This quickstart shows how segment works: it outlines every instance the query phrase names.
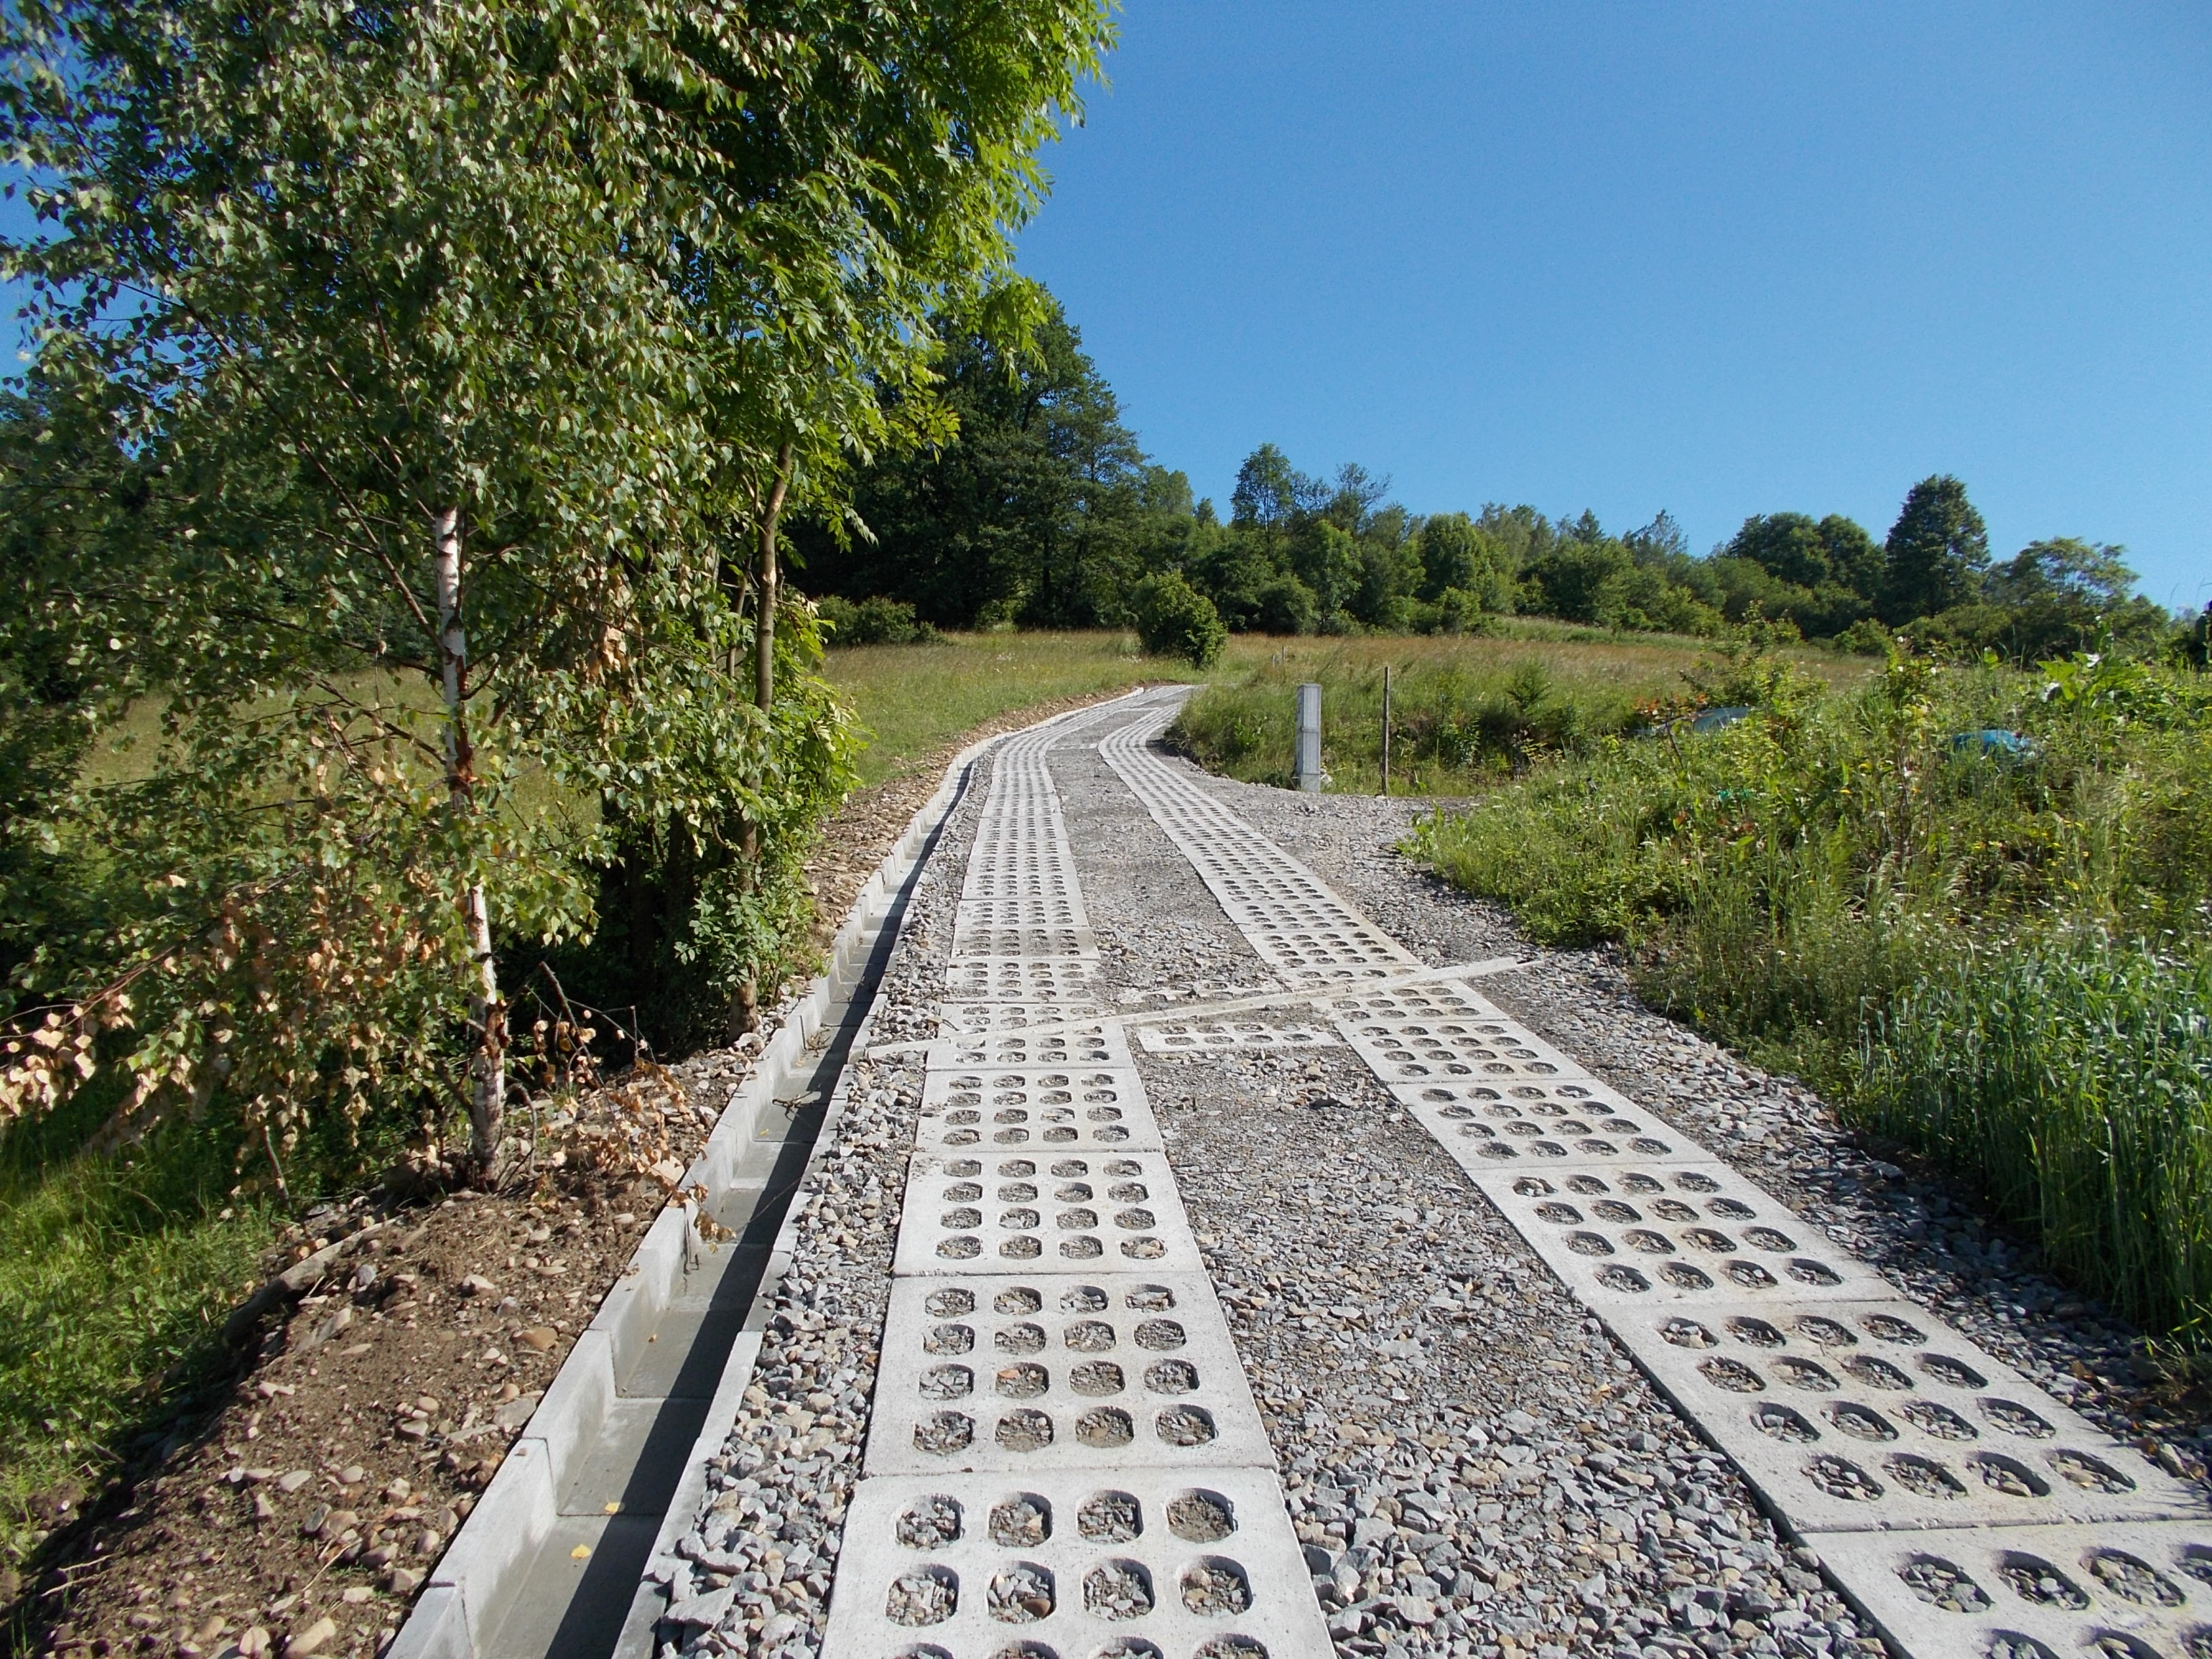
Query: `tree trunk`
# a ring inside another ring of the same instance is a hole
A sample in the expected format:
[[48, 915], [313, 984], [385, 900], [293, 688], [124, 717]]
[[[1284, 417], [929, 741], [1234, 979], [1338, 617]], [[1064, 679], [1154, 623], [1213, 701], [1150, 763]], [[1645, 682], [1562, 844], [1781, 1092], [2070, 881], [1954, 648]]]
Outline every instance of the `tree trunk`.
[[[752, 583], [756, 617], [755, 662], [755, 702], [764, 717], [772, 714], [775, 688], [774, 650], [776, 611], [780, 598], [780, 575], [777, 555], [780, 517], [792, 478], [794, 446], [787, 441], [779, 452], [775, 480], [764, 505], [761, 505], [757, 526], [757, 555]], [[729, 1041], [759, 1028], [758, 986], [750, 975], [737, 985], [732, 994], [727, 1027]], [[758, 836], [757, 826], [748, 822], [740, 832], [739, 857], [749, 868], [748, 882], [757, 882]]]
[[780, 596], [777, 541], [779, 520], [792, 477], [794, 447], [787, 441], [779, 453], [776, 478], [759, 520], [756, 607], [756, 703], [764, 715], [772, 710], [775, 693], [774, 647], [776, 611]]
[[[470, 1013], [472, 1048], [470, 1066], [471, 1155], [480, 1170], [490, 1169], [500, 1143], [504, 1098], [505, 1009], [499, 994], [487, 898], [482, 882], [472, 882], [461, 899], [473, 969]], [[449, 807], [457, 819], [474, 811], [473, 753], [465, 714], [466, 645], [461, 615], [461, 541], [457, 506], [445, 506], [434, 514], [441, 677], [447, 720], [445, 742]]]

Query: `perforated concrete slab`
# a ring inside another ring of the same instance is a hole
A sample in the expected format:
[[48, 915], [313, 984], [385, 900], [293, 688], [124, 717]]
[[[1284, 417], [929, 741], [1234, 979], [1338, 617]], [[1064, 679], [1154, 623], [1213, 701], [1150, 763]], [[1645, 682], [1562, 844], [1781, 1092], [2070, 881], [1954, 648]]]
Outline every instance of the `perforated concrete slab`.
[[1197, 1275], [1105, 1273], [1091, 1276], [896, 1278], [892, 1286], [865, 1468], [869, 1474], [963, 1469], [1012, 1471], [1176, 1467], [1196, 1472], [1238, 1465], [1273, 1468], [1273, 1458], [1209, 1280]]
[[929, 1045], [926, 1060], [930, 1068], [1131, 1066], [1133, 1062], [1124, 1031], [1119, 1024], [1098, 1021], [1069, 1025], [1054, 1015], [1049, 1030], [1033, 1034], [1027, 1027], [958, 1032]]
[[1099, 751], [1191, 864], [1257, 955], [1274, 971], [1292, 983], [1340, 984], [1419, 966], [1418, 960], [1277, 845], [1146, 750], [1143, 744], [1166, 722], [1164, 714], [1126, 726], [1102, 740]]
[[937, 1012], [939, 1030], [948, 1036], [1024, 1031], [1042, 1026], [1057, 1030], [1076, 1023], [1096, 1023], [1106, 1018], [1107, 1011], [1097, 1000], [1072, 996], [1048, 1003], [982, 999], [949, 999]]
[[1503, 1018], [1468, 1018], [1418, 1021], [1337, 1020], [1337, 1029], [1383, 1082], [1395, 1084], [1525, 1080], [1587, 1077], [1584, 1068], [1515, 1023]]
[[1090, 957], [977, 955], [956, 958], [946, 969], [945, 991], [948, 1001], [1018, 1003], [1045, 1005], [1097, 1005], [1102, 999], [1096, 981], [1097, 962]]
[[2171, 1522], [1994, 1528], [1977, 1531], [1823, 1536], [1814, 1542], [1830, 1573], [1895, 1647], [1917, 1659], [1998, 1656], [2000, 1659], [2073, 1659], [2083, 1654], [2116, 1659], [2203, 1659], [2212, 1651], [2212, 1526]]
[[1862, 1303], [1765, 1301], [1673, 1312], [1607, 1310], [1611, 1328], [1665, 1391], [1738, 1463], [1773, 1507], [1800, 1531], [2027, 1524], [2202, 1516], [2191, 1492], [2039, 1391], [2029, 1381], [1901, 1298]]
[[953, 971], [957, 974], [967, 958], [976, 957], [1000, 957], [1033, 956], [1071, 958], [1096, 951], [1096, 939], [1089, 927], [963, 927], [956, 933], [956, 961]]
[[1486, 1174], [1503, 1168], [1534, 1168], [1546, 1171], [1577, 1167], [1711, 1161], [1707, 1151], [1595, 1080], [1568, 1079], [1473, 1084], [1390, 1085], [1392, 1096], [1409, 1109], [1453, 1158], [1472, 1173]]
[[1179, 1474], [1130, 1469], [1024, 1476], [961, 1475], [871, 1479], [862, 1484], [848, 1513], [824, 1651], [873, 1659], [908, 1653], [942, 1659], [980, 1659], [1011, 1650], [1032, 1659], [1328, 1659], [1332, 1650], [1271, 1470], [1224, 1469], [1188, 1479]]
[[969, 1148], [984, 1154], [1030, 1150], [1053, 1154], [1159, 1148], [1161, 1139], [1134, 1068], [1071, 1066], [1064, 1067], [952, 1067], [927, 1074], [916, 1130], [916, 1149], [950, 1153]]
[[1335, 1031], [1321, 1023], [1273, 1023], [1259, 1019], [1233, 1018], [1149, 1023], [1137, 1028], [1139, 1045], [1149, 1054], [1173, 1056], [1201, 1054], [1212, 1052], [1273, 1052], [1340, 1047], [1343, 1044]]
[[1856, 1259], [1829, 1247], [1784, 1205], [1723, 1164], [1478, 1174], [1475, 1182], [1575, 1294], [1600, 1311], [1662, 1304], [1686, 1310], [1743, 1301], [1883, 1300], [1894, 1295], [1887, 1284]]
[[963, 898], [956, 905], [956, 933], [1008, 927], [1087, 927], [1088, 921], [1079, 893], [1070, 883], [1062, 892], [1045, 891]]
[[1110, 1270], [1200, 1273], [1203, 1266], [1166, 1158], [1157, 1151], [1104, 1155], [1020, 1157], [918, 1154], [910, 1167], [895, 1268], [901, 1274], [979, 1273], [1083, 1274]]
[[1353, 991], [1329, 997], [1322, 1006], [1330, 1018], [1360, 1024], [1376, 1022], [1386, 1024], [1436, 1020], [1500, 1019], [1506, 1018], [1501, 1010], [1462, 982], [1443, 977], [1414, 984], [1368, 991]]

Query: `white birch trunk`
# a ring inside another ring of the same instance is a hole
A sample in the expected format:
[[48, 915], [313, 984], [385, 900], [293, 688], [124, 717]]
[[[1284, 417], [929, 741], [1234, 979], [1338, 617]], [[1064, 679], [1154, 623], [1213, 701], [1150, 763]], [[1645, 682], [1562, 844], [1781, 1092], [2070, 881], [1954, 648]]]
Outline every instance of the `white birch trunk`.
[[[470, 1062], [471, 1154], [479, 1169], [490, 1169], [500, 1143], [504, 1098], [505, 1010], [499, 995], [487, 898], [481, 882], [474, 882], [462, 896], [468, 947], [475, 970], [469, 1018], [473, 1047]], [[434, 515], [441, 678], [447, 717], [445, 739], [449, 805], [457, 817], [473, 811], [473, 752], [465, 714], [466, 647], [461, 613], [461, 541], [457, 506], [439, 507]]]

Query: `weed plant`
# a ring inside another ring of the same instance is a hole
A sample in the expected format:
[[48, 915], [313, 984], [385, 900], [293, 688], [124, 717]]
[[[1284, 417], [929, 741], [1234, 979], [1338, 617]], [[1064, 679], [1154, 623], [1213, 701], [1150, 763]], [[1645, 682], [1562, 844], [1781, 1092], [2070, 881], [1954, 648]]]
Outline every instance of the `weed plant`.
[[1807, 1075], [1867, 1125], [1977, 1182], [1999, 1212], [2039, 1233], [2053, 1261], [2148, 1325], [2203, 1339], [2212, 1294], [2203, 1238], [2212, 1208], [2212, 1047], [2203, 1036], [2212, 862], [2212, 685], [2188, 672], [2085, 657], [2033, 674], [1895, 658], [1863, 691], [1830, 694], [1767, 653], [1721, 666], [1707, 700], [1757, 702], [1755, 714], [1719, 732], [1599, 739], [1583, 754], [1417, 830], [1411, 847], [1458, 886], [1504, 902], [1532, 935], [1550, 943], [1626, 942], [1642, 994], [1768, 1065]]

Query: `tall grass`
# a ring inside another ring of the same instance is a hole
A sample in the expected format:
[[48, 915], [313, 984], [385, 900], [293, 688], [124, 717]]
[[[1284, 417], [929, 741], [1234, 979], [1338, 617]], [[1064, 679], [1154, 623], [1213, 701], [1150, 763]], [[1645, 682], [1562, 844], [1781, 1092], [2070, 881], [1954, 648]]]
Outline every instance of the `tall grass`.
[[1938, 1155], [1972, 1175], [2001, 1216], [2035, 1231], [2050, 1261], [2077, 1280], [2095, 1284], [2134, 1318], [2203, 1346], [2212, 1329], [2212, 957], [2204, 940], [2165, 952], [2088, 929], [2071, 929], [2014, 948], [1969, 946], [1932, 977], [1904, 990], [1866, 1025], [1858, 1109], [1866, 1121], [1895, 1140]]
[[[2039, 1234], [2055, 1264], [2148, 1324], [2202, 1343], [2212, 1336], [2206, 1230], [2212, 1227], [2212, 1041], [2203, 1035], [2212, 954], [2212, 684], [2185, 673], [2086, 661], [2046, 676], [1899, 661], [1863, 691], [1837, 695], [1784, 673], [1768, 708], [1735, 727], [1704, 737], [1596, 742], [1587, 753], [1419, 825], [1408, 847], [1458, 886], [1504, 902], [1534, 937], [1551, 943], [1624, 942], [1642, 995], [1768, 1065], [1808, 1077], [1858, 1121], [1982, 1187], [1997, 1212]], [[2023, 730], [2033, 746], [2024, 752], [1985, 744], [1979, 732]]]
[[30, 1500], [64, 1486], [93, 1493], [142, 1415], [155, 1411], [178, 1382], [219, 1362], [216, 1331], [274, 1237], [276, 1217], [268, 1205], [228, 1196], [237, 1179], [224, 1138], [189, 1124], [166, 1132], [157, 1144], [110, 1156], [82, 1152], [78, 1146], [95, 1117], [75, 1105], [58, 1120], [15, 1126], [0, 1146], [0, 1567], [23, 1559], [46, 1525]]
[[[1558, 627], [1531, 637], [1461, 636], [1273, 640], [1242, 636], [1214, 682], [1188, 702], [1171, 732], [1172, 740], [1208, 768], [1246, 781], [1286, 786], [1293, 780], [1296, 685], [1312, 681], [1322, 685], [1323, 764], [1333, 791], [1379, 793], [1382, 770], [1383, 668], [1392, 669], [1392, 793], [1462, 796], [1560, 757], [1588, 755], [1605, 737], [1626, 734], [1644, 724], [1640, 706], [1680, 690], [1682, 673], [1712, 642], [1651, 635], [1623, 641], [1587, 629], [1583, 640], [1559, 638]], [[1863, 659], [1801, 653], [1808, 670], [1848, 684], [1869, 672]]]

